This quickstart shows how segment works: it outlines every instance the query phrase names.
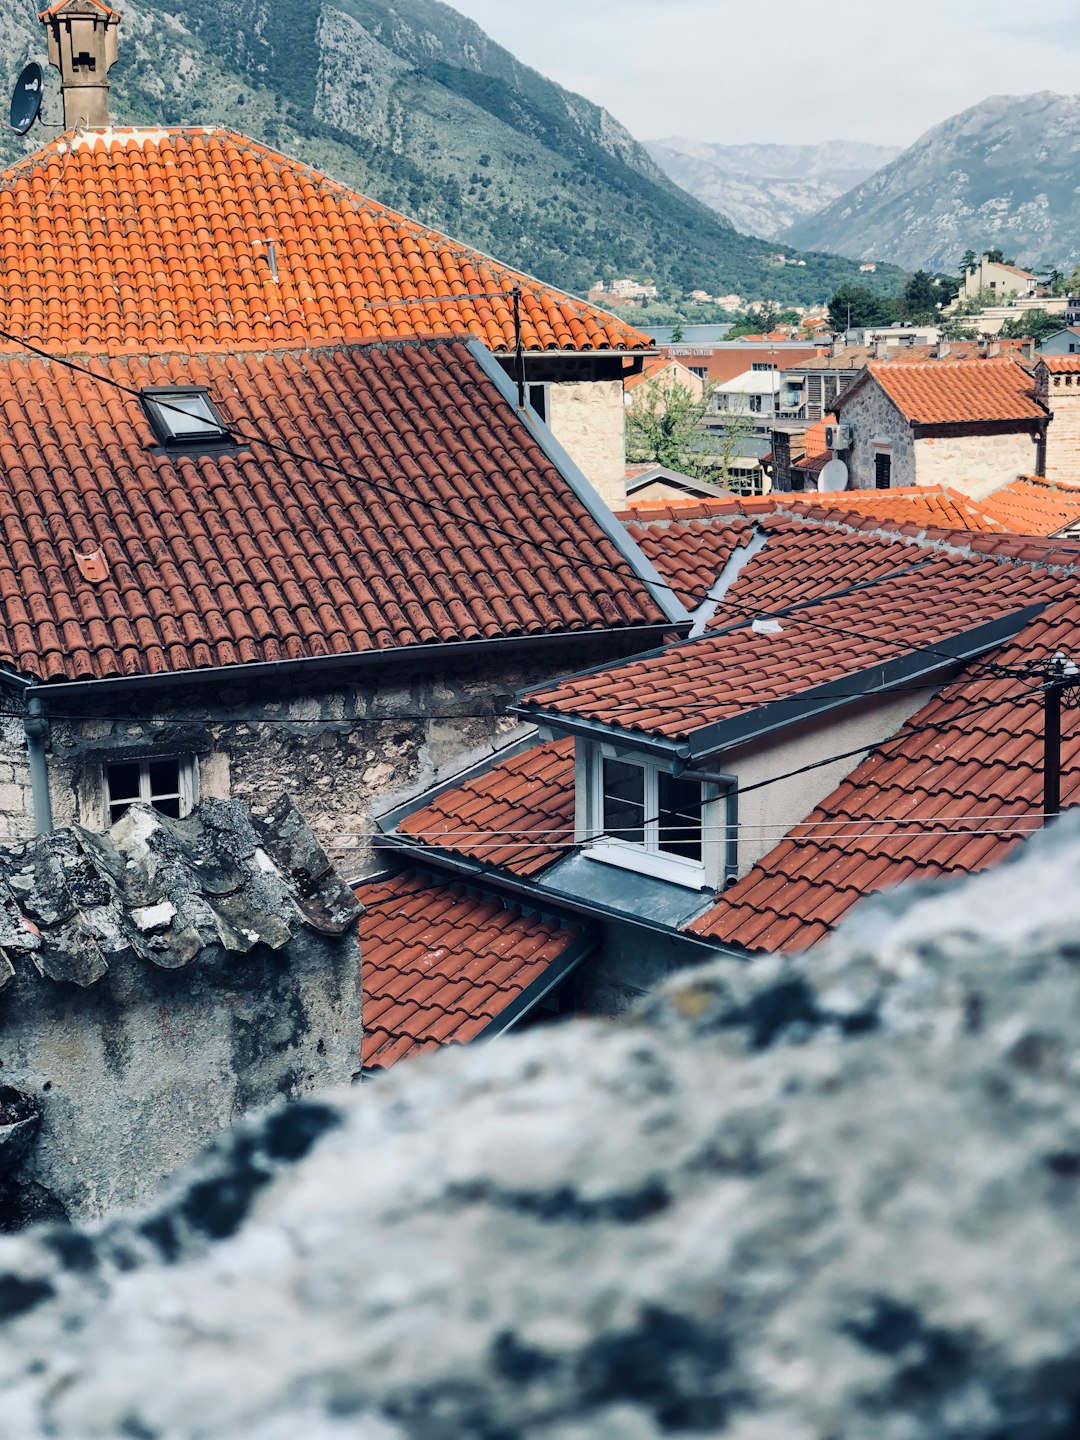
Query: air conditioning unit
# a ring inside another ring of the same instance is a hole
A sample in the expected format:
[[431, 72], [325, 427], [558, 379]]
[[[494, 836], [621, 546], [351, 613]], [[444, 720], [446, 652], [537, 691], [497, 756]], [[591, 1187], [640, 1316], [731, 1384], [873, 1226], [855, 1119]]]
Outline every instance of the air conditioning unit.
[[839, 424], [825, 426], [825, 440], [826, 448], [834, 453], [849, 449], [851, 442], [850, 430], [847, 425]]

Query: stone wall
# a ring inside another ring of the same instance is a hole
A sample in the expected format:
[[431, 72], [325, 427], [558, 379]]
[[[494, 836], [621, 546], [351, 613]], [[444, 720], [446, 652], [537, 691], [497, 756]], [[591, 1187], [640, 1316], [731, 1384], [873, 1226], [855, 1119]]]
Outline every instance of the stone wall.
[[4, 1440], [158, 1437], [162, 1440], [495, 1440], [647, 1440], [690, 1435], [748, 1440], [1073, 1440], [1080, 1408], [1077, 1048], [1080, 834], [1065, 820], [1011, 863], [962, 885], [907, 888], [865, 903], [830, 942], [803, 956], [716, 964], [675, 978], [626, 1024], [575, 1022], [437, 1054], [396, 1068], [369, 1087], [307, 1101], [242, 1125], [184, 1173], [151, 1209], [97, 1228], [55, 1228], [0, 1240], [0, 1437]]
[[0, 1231], [40, 1218], [89, 1217], [150, 1197], [162, 1179], [222, 1129], [253, 1108], [294, 1099], [324, 1085], [348, 1083], [360, 1069], [361, 1001], [356, 899], [333, 875], [294, 811], [279, 807], [267, 828], [277, 827], [273, 839], [252, 827], [241, 806], [204, 804], [187, 821], [169, 822], [145, 809], [130, 811], [106, 838], [68, 829], [0, 854]]
[[626, 501], [625, 476], [625, 410], [622, 382], [618, 380], [593, 380], [552, 383], [548, 390], [548, 424], [552, 432], [592, 485], [613, 510], [624, 509]]
[[[21, 715], [0, 716], [0, 842], [29, 835], [33, 832], [33, 807], [26, 739]], [[21, 709], [10, 692], [4, 691], [5, 709]]]
[[949, 486], [976, 499], [982, 498], [1022, 475], [1033, 475], [1037, 469], [1038, 450], [1037, 437], [1019, 430], [1013, 433], [927, 437], [917, 438], [914, 443], [916, 484], [932, 486]]
[[[1056, 374], [1045, 378], [1040, 397], [1053, 413], [1047, 429], [1045, 475], [1048, 480], [1070, 485], [1080, 485], [1080, 373], [1074, 374]], [[1049, 379], [1049, 387], [1044, 383]]]
[[872, 380], [866, 382], [852, 399], [842, 407], [841, 420], [851, 427], [852, 441], [850, 449], [839, 456], [849, 467], [849, 489], [875, 489], [875, 455], [882, 446], [875, 442], [883, 442], [891, 448], [891, 488], [905, 487], [917, 483], [913, 440], [910, 425], [876, 384]]

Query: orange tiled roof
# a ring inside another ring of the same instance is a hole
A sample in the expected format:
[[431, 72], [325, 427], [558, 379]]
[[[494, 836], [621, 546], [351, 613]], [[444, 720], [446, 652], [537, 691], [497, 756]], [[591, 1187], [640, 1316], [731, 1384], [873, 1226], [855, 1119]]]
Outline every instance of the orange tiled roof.
[[1040, 361], [1050, 373], [1075, 373], [1080, 371], [1080, 355], [1068, 355], [1066, 356], [1039, 356]]
[[[0, 175], [0, 327], [55, 352], [235, 349], [471, 334], [497, 352], [514, 347], [510, 289], [521, 285], [524, 345], [531, 350], [646, 349], [651, 343], [643, 334], [593, 306], [510, 269], [323, 176], [318, 172], [224, 129], [154, 131], [123, 130], [64, 136]], [[266, 241], [275, 242], [278, 280], [272, 279]]]
[[565, 739], [540, 744], [501, 760], [437, 796], [398, 824], [398, 833], [415, 842], [469, 858], [523, 877], [535, 874], [552, 863], [575, 838], [574, 775], [574, 742]]
[[[864, 896], [909, 880], [961, 875], [987, 868], [1041, 825], [1043, 736], [1042, 698], [1037, 682], [992, 681], [976, 676], [945, 689], [870, 755], [800, 824], [687, 929], [694, 935], [754, 951], [805, 948], [820, 939]], [[1061, 650], [1075, 654], [1080, 640], [1080, 611], [1075, 600], [1077, 572], [1059, 577], [1032, 571], [1029, 596], [1054, 602], [1011, 643], [994, 652], [995, 661], [1016, 666]], [[1080, 805], [1080, 729], [1066, 725], [1062, 741], [1061, 792], [1064, 805]]]
[[[682, 641], [636, 659], [617, 662], [549, 685], [536, 687], [521, 698], [522, 709], [538, 718], [582, 719], [630, 733], [681, 743], [730, 719], [781, 705], [818, 686], [868, 673], [908, 654], [938, 646], [956, 652], [949, 642], [965, 632], [1023, 609], [1032, 577], [1020, 568], [1010, 573], [980, 557], [959, 566], [952, 555], [928, 552], [913, 558], [902, 545], [879, 541], [866, 549], [891, 554], [892, 564], [856, 602], [887, 619], [887, 625], [836, 623], [838, 601], [830, 598], [818, 605], [802, 603], [794, 615], [788, 613], [795, 596], [774, 591], [765, 582], [775, 563], [767, 560], [760, 571], [752, 560], [747, 585], [735, 584], [719, 605], [711, 630], [699, 639]], [[833, 598], [849, 590], [833, 569], [825, 594]], [[753, 621], [775, 615], [776, 633], [756, 631]]]
[[364, 881], [355, 892], [365, 907], [360, 924], [363, 1001], [363, 1065], [366, 1070], [385, 1069], [402, 1058], [451, 1043], [466, 1043], [484, 1032], [582, 938], [580, 929], [455, 883], [441, 881], [414, 870]]
[[1066, 528], [1080, 524], [1080, 488], [1061, 486], [1036, 477], [1026, 477], [1014, 481], [985, 497], [981, 503], [982, 508], [1004, 528], [1017, 534], [1053, 535]]
[[[997, 421], [1046, 420], [1047, 413], [1034, 398], [1030, 375], [1012, 360], [986, 360], [976, 364], [944, 360], [926, 363], [869, 362], [865, 369], [910, 422], [921, 425], [933, 425]], [[854, 395], [859, 384], [857, 380], [846, 394]], [[842, 396], [835, 403], [841, 411], [846, 397]]]
[[[6, 359], [0, 369], [0, 663], [42, 680], [163, 673], [204, 667], [383, 650], [404, 646], [664, 622], [660, 608], [462, 341], [427, 341], [390, 346], [111, 361], [110, 375], [136, 390], [149, 385], [205, 385], [228, 423], [314, 458], [306, 465], [256, 442], [219, 453], [161, 453], [137, 399], [59, 365]], [[105, 578], [87, 578], [79, 556], [103, 559]]]

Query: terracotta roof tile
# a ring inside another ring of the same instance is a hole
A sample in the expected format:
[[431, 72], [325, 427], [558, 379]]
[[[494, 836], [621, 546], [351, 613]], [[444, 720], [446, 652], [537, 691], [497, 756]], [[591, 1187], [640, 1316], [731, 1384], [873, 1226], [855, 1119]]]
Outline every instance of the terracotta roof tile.
[[542, 743], [505, 759], [438, 796], [397, 825], [398, 833], [413, 841], [523, 876], [535, 875], [561, 857], [575, 839], [574, 748], [572, 739]]
[[[894, 361], [868, 363], [866, 370], [910, 422], [921, 425], [957, 424], [996, 421], [1046, 420], [1047, 413], [1034, 397], [1031, 378], [1025, 369], [1010, 359], [988, 360], [974, 364], [946, 360], [927, 363], [910, 363]], [[842, 395], [835, 403], [841, 412], [846, 400]], [[854, 384], [847, 393], [849, 397], [856, 391]]]
[[[148, 357], [108, 361], [109, 376], [136, 391], [151, 385], [205, 385], [227, 422], [266, 439], [219, 453], [161, 454], [137, 398], [52, 363], [0, 360], [0, 661], [40, 680], [142, 674], [496, 637], [585, 630], [664, 621], [659, 608], [461, 341], [230, 356]], [[76, 556], [92, 550], [102, 556], [107, 574], [90, 581]], [[313, 457], [310, 464], [273, 451], [274, 443]]]
[[[523, 343], [528, 350], [648, 349], [649, 338], [603, 311], [499, 264], [466, 245], [420, 225], [298, 163], [228, 130], [113, 130], [60, 138], [0, 175], [0, 252], [4, 273], [0, 326], [53, 352], [242, 349], [470, 334], [497, 352], [514, 348], [510, 289], [522, 287]], [[272, 279], [266, 241], [274, 241], [278, 278]], [[77, 267], [77, 292], [69, 279]]]
[[412, 870], [363, 882], [355, 891], [365, 907], [360, 929], [364, 1019], [363, 1068], [384, 1069], [396, 1061], [437, 1045], [467, 1042], [480, 1034], [581, 938], [580, 928], [532, 913], [527, 915], [518, 906]]
[[1080, 355], [1069, 355], [1065, 356], [1039, 356], [1040, 363], [1044, 365], [1050, 373], [1075, 373], [1080, 371]]

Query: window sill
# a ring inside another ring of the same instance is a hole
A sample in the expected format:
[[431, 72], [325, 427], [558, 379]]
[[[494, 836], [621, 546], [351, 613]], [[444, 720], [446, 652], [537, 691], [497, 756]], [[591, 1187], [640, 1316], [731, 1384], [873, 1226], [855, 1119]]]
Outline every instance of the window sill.
[[641, 847], [609, 840], [584, 844], [582, 852], [587, 858], [697, 890], [708, 890], [713, 888], [707, 881], [704, 864], [674, 856], [646, 851]]

